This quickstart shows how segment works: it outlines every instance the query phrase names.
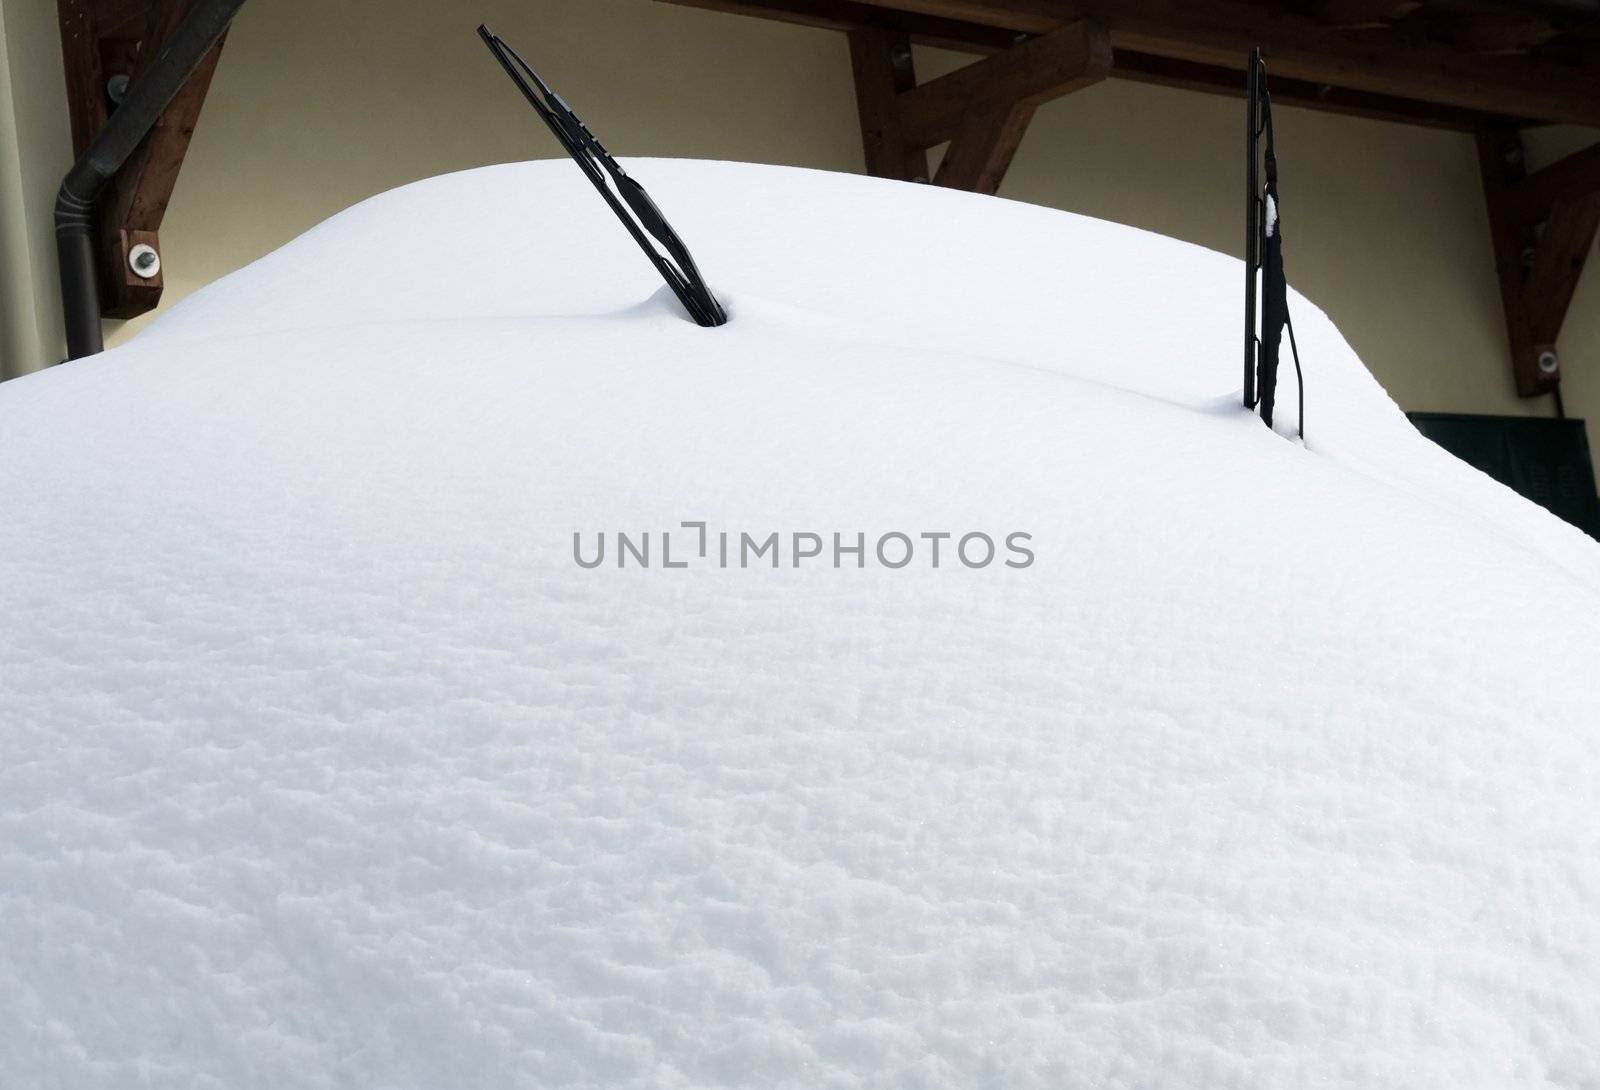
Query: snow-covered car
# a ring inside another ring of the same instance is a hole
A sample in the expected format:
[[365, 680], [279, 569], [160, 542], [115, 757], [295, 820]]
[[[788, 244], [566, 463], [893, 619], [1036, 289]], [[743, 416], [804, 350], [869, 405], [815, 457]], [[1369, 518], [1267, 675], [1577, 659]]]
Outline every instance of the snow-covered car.
[[1323, 314], [1293, 298], [1306, 386], [1306, 442], [1287, 394], [1274, 432], [1240, 406], [1240, 260], [1123, 226], [972, 194], [794, 169], [649, 160], [635, 165], [689, 242], [732, 319], [716, 330], [692, 324], [568, 162], [509, 165], [438, 178], [371, 199], [182, 303], [125, 346], [0, 387], [0, 1086], [18, 1088], [994, 1087], [998, 1088], [1599, 1087], [1600, 1072], [1600, 549], [1418, 436]]

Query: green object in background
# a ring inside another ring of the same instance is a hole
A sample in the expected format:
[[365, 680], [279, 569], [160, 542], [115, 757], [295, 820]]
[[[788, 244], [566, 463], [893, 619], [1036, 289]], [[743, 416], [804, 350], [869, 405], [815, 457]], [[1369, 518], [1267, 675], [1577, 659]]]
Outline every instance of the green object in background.
[[1583, 420], [1419, 412], [1407, 414], [1422, 434], [1471, 465], [1600, 540], [1600, 504]]

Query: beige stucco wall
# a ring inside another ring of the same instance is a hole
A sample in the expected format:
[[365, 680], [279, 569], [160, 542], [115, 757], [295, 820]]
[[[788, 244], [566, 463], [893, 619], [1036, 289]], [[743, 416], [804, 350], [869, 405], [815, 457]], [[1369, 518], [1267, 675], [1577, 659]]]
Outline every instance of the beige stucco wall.
[[[433, 174], [503, 160], [554, 155], [556, 147], [508, 97], [509, 90], [471, 31], [481, 17], [519, 46], [620, 154], [727, 158], [860, 171], [861, 153], [845, 43], [837, 34], [637, 0], [339, 0], [253, 0], [238, 18], [163, 230], [167, 302], [281, 244], [325, 217], [373, 193]], [[1548, 399], [1520, 401], [1512, 387], [1473, 143], [1464, 135], [1283, 108], [1277, 114], [1293, 283], [1332, 314], [1386, 387], [1406, 409], [1549, 413]], [[1130, 223], [1231, 253], [1240, 250], [1240, 102], [1214, 96], [1111, 81], [1042, 108], [1007, 179], [1004, 195]], [[1600, 262], [1580, 285], [1561, 345], [1568, 412], [1600, 419]], [[1529, 138], [1534, 166], [1593, 138], [1587, 134], [1548, 129]], [[928, 78], [970, 58], [919, 50], [918, 69]], [[46, 0], [3, 0], [6, 10]]]

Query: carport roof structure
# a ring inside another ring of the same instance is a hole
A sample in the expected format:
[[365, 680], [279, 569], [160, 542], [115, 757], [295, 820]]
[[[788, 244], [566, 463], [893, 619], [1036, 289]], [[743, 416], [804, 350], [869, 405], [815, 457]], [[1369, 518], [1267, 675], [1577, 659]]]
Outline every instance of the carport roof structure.
[[[1242, 97], [1247, 56], [1258, 45], [1267, 57], [1274, 99], [1283, 103], [1473, 133], [1477, 141], [1516, 383], [1523, 397], [1555, 391], [1560, 380], [1554, 345], [1600, 221], [1600, 144], [1531, 174], [1525, 168], [1519, 130], [1535, 124], [1564, 123], [1600, 128], [1600, 0], [935, 0], [659, 0], [663, 2], [841, 30], [848, 36], [868, 172], [875, 175], [993, 193], [997, 190], [1037, 106], [1109, 76]], [[917, 82], [910, 46], [915, 42], [982, 55], [971, 65], [925, 83]], [[938, 172], [929, 172], [928, 150], [949, 142]]]

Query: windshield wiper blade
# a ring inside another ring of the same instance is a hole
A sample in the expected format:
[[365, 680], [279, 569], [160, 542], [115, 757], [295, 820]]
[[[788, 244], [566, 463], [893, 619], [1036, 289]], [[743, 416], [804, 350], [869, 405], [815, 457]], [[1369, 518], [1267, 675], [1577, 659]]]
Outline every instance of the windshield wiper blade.
[[722, 326], [728, 317], [704, 280], [689, 251], [642, 185], [629, 176], [559, 95], [550, 88], [525, 60], [485, 25], [478, 26], [478, 34], [529, 103], [573, 160], [577, 163], [656, 268], [694, 321], [704, 327]]
[[[1282, 254], [1282, 227], [1274, 133], [1264, 60], [1258, 47], [1250, 53], [1247, 82], [1247, 274], [1244, 403], [1247, 408], [1258, 409], [1268, 428], [1273, 425], [1281, 338], [1287, 330], [1299, 388], [1298, 434], [1304, 439], [1304, 381], [1288, 308], [1287, 287]], [[1260, 329], [1257, 333], [1258, 294], [1259, 298]], [[1258, 172], [1264, 167], [1264, 183]]]

